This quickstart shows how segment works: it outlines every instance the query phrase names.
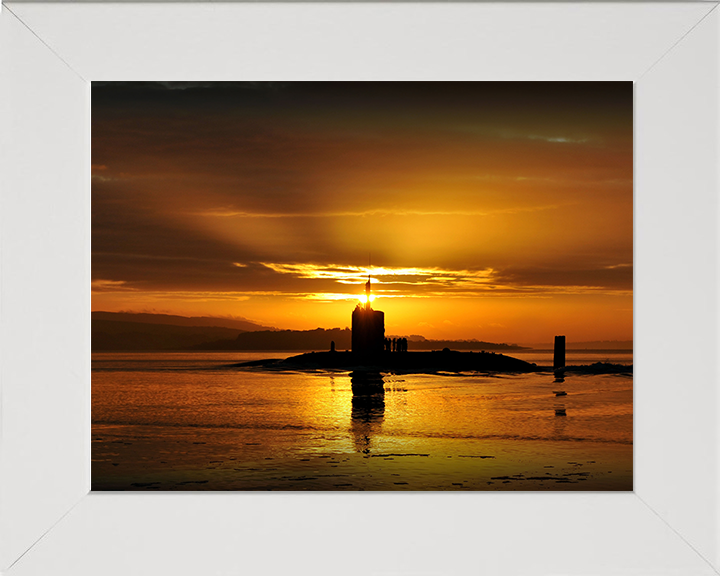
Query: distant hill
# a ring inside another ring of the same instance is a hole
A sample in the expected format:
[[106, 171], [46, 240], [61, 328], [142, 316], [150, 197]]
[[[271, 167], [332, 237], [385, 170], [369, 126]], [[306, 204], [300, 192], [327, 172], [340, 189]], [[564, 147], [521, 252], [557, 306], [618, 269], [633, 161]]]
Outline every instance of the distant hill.
[[324, 350], [330, 350], [331, 341], [335, 342], [336, 350], [349, 350], [351, 346], [351, 332], [349, 328], [342, 329], [336, 328], [328, 330], [318, 328], [314, 330], [303, 331], [283, 330], [272, 331], [268, 330], [242, 333], [232, 340], [224, 340], [209, 342], [195, 346], [195, 350], [288, 350], [293, 351]]
[[[142, 313], [99, 312], [92, 312], [92, 351], [223, 350], [243, 350], [322, 351], [330, 349], [330, 344], [333, 340], [338, 351], [351, 350], [351, 329], [320, 329], [302, 331], [292, 330], [280, 330], [262, 326], [245, 319], [238, 319], [207, 317], [186, 317], [173, 315]], [[409, 341], [408, 350], [441, 350], [445, 348], [460, 350], [511, 351], [523, 349], [518, 345], [498, 344], [473, 340], [428, 340], [419, 335], [407, 336]]]
[[155, 324], [179, 326], [198, 326], [231, 328], [243, 331], [270, 330], [274, 328], [263, 326], [243, 318], [238, 319], [215, 317], [187, 317], [175, 315], [143, 313], [107, 312], [99, 311], [92, 311], [92, 321], [99, 320], [129, 322], [147, 324]]
[[128, 322], [97, 319], [93, 318], [91, 343], [92, 351], [130, 350], [138, 351], [187, 349], [201, 343], [219, 339], [233, 338], [237, 336], [239, 330], [233, 328], [197, 326], [179, 326], [164, 324], [151, 324], [139, 322]]
[[[335, 342], [336, 350], [351, 350], [351, 330], [347, 328], [327, 330], [319, 329], [304, 331], [283, 330], [279, 331], [259, 331], [242, 333], [233, 340], [209, 342], [195, 346], [199, 350], [289, 350], [293, 351], [310, 350], [320, 351], [329, 350], [331, 341]], [[519, 350], [523, 348], [516, 345], [498, 344], [476, 341], [461, 341], [427, 340], [409, 340], [408, 350], [441, 350], [445, 348], [456, 350], [496, 350], [503, 351]]]
[[[614, 340], [592, 341], [582, 341], [576, 342], [568, 340], [566, 343], [566, 350], [624, 350], [633, 351], [633, 340]], [[553, 342], [548, 342], [544, 343], [540, 343], [526, 344], [533, 349], [553, 349], [554, 345]]]
[[498, 351], [504, 351], [521, 350], [526, 348], [515, 344], [495, 343], [473, 340], [423, 340], [409, 341], [408, 346], [409, 350], [440, 350], [447, 348], [454, 350], [475, 350]]

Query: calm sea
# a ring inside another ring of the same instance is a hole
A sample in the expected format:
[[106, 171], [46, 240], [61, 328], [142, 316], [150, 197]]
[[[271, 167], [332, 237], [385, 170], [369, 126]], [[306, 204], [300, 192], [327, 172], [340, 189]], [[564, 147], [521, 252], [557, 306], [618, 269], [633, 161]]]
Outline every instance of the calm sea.
[[[92, 357], [92, 490], [632, 490], [632, 375], [567, 375], [559, 382], [551, 372], [522, 375], [444, 374], [382, 374], [385, 395], [353, 399], [349, 372], [277, 372], [231, 368], [230, 364], [256, 359], [287, 357], [289, 353], [95, 353]], [[567, 365], [601, 362], [632, 364], [632, 352], [567, 351]], [[552, 364], [552, 351], [522, 351], [511, 355], [542, 365]]]

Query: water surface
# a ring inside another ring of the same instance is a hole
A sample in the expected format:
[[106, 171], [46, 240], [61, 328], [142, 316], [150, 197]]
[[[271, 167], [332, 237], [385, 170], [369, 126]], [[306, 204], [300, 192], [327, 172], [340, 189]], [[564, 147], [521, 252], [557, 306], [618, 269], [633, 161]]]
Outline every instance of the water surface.
[[[628, 375], [568, 375], [559, 382], [552, 373], [518, 374], [378, 374], [384, 394], [352, 395], [352, 375], [347, 372], [275, 372], [229, 368], [227, 364], [269, 357], [281, 358], [289, 353], [99, 353], [93, 354], [92, 397], [92, 490], [632, 490], [632, 377]], [[568, 351], [568, 365], [601, 361], [631, 363], [631, 353]], [[525, 352], [514, 356], [540, 364], [551, 364], [552, 352]]]

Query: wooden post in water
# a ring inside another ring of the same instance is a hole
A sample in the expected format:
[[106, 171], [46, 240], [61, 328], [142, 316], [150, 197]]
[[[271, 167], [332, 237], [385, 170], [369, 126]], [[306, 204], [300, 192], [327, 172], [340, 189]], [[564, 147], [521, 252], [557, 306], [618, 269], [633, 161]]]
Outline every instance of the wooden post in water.
[[564, 335], [562, 336], [555, 336], [554, 347], [554, 369], [557, 370], [565, 367], [565, 350], [566, 340]]

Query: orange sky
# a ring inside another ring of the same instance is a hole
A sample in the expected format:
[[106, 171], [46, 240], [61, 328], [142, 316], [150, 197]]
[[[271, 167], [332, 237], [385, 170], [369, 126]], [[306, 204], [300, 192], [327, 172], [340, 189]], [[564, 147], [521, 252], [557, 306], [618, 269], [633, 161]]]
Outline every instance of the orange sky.
[[632, 340], [632, 83], [217, 83], [93, 83], [92, 135], [92, 243], [93, 310], [245, 317], [265, 325], [295, 329], [346, 327], [368, 274], [368, 255], [377, 298], [373, 307], [385, 311], [387, 333], [436, 338], [471, 338], [502, 342], [549, 342], [555, 334], [566, 334], [569, 340]]

